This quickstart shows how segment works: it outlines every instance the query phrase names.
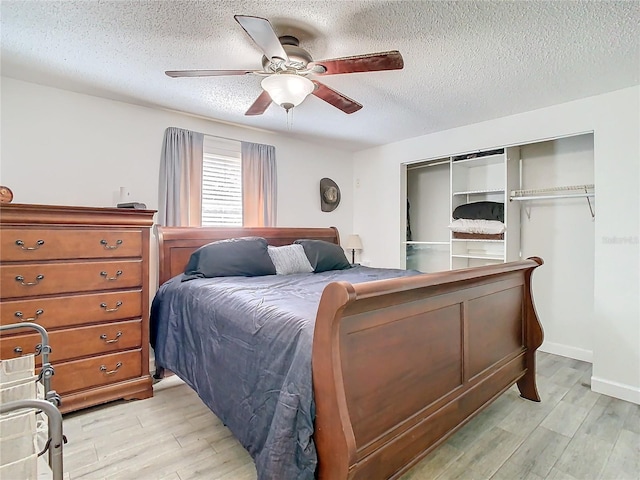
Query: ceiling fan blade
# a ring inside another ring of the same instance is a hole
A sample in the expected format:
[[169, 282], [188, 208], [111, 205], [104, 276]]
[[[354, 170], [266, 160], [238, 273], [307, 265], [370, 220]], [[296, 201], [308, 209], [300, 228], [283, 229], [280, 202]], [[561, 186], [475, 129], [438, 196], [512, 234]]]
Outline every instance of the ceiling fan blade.
[[239, 75], [243, 75], [255, 73], [254, 71], [244, 70], [183, 70], [181, 71], [166, 71], [165, 74], [170, 77], [174, 78], [183, 77], [199, 77], [216, 76]]
[[251, 16], [235, 15], [235, 19], [263, 52], [270, 61], [275, 58], [288, 61], [288, 57], [269, 21], [263, 18]]
[[271, 104], [272, 100], [268, 92], [264, 91], [261, 94], [246, 112], [245, 115], [249, 116], [256, 115], [262, 115]]
[[354, 113], [362, 108], [362, 105], [331, 88], [317, 81], [313, 81], [316, 87], [312, 94], [348, 114]]
[[326, 75], [352, 73], [391, 70], [397, 70], [402, 69], [404, 65], [403, 58], [399, 51], [389, 51], [341, 58], [324, 60], [313, 62], [310, 66], [314, 68], [314, 73], [321, 75]]

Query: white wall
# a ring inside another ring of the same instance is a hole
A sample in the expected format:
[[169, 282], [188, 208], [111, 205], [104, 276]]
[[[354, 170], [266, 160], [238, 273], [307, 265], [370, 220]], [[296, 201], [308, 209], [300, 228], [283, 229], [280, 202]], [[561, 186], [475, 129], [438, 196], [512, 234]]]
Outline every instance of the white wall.
[[[521, 247], [522, 257], [539, 256], [545, 260], [545, 265], [537, 270], [533, 288], [538, 314], [544, 320], [545, 338], [541, 350], [590, 362], [593, 362], [594, 280], [595, 223], [586, 198], [564, 199], [518, 202], [521, 212]], [[522, 162], [522, 189], [533, 189], [594, 183], [593, 135], [589, 134], [526, 145], [520, 148]]]
[[[594, 323], [592, 388], [596, 391], [640, 404], [640, 244], [638, 240], [640, 232], [640, 85], [614, 92], [512, 116], [410, 139], [356, 153], [354, 167], [354, 229], [360, 233], [365, 247], [362, 257], [376, 266], [397, 267], [401, 266], [401, 241], [404, 234], [401, 230], [401, 163], [511, 145], [518, 145], [594, 131], [594, 173], [597, 195], [597, 213], [595, 221], [593, 312]], [[375, 220], [371, 220], [372, 205], [376, 209]]]
[[[222, 137], [275, 145], [278, 170], [278, 225], [283, 226], [338, 226], [345, 240], [352, 228], [352, 157], [350, 153], [289, 138], [283, 135], [230, 125], [166, 111], [147, 108], [37, 85], [3, 77], [1, 85], [1, 183], [12, 188], [15, 203], [63, 204], [89, 206], [116, 206], [120, 186], [129, 187], [132, 199], [143, 203], [155, 210], [158, 204], [158, 169], [164, 130], [171, 125]], [[342, 202], [334, 212], [320, 211], [319, 180], [325, 176], [334, 179], [341, 189]]]
[[[278, 226], [338, 227], [343, 243], [352, 231], [352, 154], [324, 146], [304, 142], [281, 135], [202, 119], [177, 113], [133, 105], [1, 77], [0, 182], [13, 190], [15, 203], [53, 204], [106, 207], [115, 206], [119, 199], [119, 186], [128, 186], [133, 201], [143, 202], [151, 209], [157, 209], [159, 164], [164, 131], [169, 126], [184, 128], [222, 137], [275, 145], [278, 174]], [[322, 177], [331, 177], [341, 188], [341, 204], [332, 212], [322, 212], [320, 208], [319, 182]], [[152, 286], [155, 281], [155, 256], [152, 250]]]

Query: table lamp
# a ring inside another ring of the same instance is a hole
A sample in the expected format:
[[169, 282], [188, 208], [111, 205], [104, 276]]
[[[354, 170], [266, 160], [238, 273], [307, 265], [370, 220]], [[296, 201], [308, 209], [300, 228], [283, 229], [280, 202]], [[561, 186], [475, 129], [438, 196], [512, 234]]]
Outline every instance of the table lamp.
[[346, 245], [346, 248], [352, 252], [352, 264], [355, 264], [355, 250], [362, 250], [362, 243], [360, 238], [358, 234], [353, 234], [348, 237]]

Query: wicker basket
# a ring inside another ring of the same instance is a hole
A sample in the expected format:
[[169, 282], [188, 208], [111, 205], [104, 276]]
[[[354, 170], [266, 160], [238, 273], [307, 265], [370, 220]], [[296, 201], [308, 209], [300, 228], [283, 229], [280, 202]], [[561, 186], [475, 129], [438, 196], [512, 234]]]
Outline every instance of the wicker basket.
[[467, 240], [504, 240], [504, 233], [496, 234], [478, 234], [472, 233], [452, 232], [452, 238], [456, 239]]

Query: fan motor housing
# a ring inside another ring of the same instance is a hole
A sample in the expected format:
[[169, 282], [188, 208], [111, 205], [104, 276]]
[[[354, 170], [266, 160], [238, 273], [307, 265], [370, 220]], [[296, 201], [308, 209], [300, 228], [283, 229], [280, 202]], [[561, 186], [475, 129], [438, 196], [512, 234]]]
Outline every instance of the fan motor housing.
[[265, 56], [262, 57], [262, 64], [265, 71], [272, 71], [274, 72], [285, 69], [302, 70], [306, 69], [308, 63], [312, 62], [312, 57], [306, 50], [298, 46], [299, 42], [297, 38], [292, 36], [281, 36], [279, 39], [289, 59], [289, 61], [283, 64], [275, 64]]

